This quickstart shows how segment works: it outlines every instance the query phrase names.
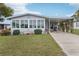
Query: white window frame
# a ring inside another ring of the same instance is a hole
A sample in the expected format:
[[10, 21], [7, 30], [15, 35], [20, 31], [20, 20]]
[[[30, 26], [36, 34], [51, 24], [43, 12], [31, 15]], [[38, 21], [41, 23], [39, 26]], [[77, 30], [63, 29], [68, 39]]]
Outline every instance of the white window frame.
[[[28, 28], [28, 20], [25, 20], [24, 24], [25, 22], [25, 26], [27, 24], [27, 28]], [[27, 22], [26, 23], [26, 21], [27, 21]], [[26, 27], [25, 27], [25, 28], [26, 28]]]
[[[44, 20], [37, 20], [37, 28], [45, 28], [45, 21]], [[44, 22], [42, 23], [42, 21]], [[38, 22], [40, 22], [38, 23]], [[44, 24], [42, 25], [42, 24]], [[39, 25], [39, 27], [38, 26]], [[42, 27], [43, 26], [43, 27]]]
[[[18, 23], [16, 21], [18, 21], [19, 26], [20, 25], [19, 21], [20, 20], [13, 20], [12, 21], [12, 28], [19, 28], [20, 28], [20, 26], [18, 27], [17, 26], [16, 24]], [[15, 26], [13, 27], [13, 21], [15, 24]]]
[[[36, 20], [29, 20], [29, 28], [30, 28], [36, 28]], [[30, 21], [31, 21], [31, 22], [30, 23]], [[34, 21], [35, 21], [35, 22], [34, 23]], [[30, 26], [31, 24], [31, 27]]]
[[[20, 27], [22, 28], [26, 28], [25, 26], [26, 23], [27, 25], [28, 26], [28, 20], [24, 20], [20, 20], [20, 25], [21, 23]], [[22, 23], [24, 26], [25, 27], [22, 27]], [[25, 22], [26, 21], [27, 21], [27, 23]], [[23, 21], [23, 23], [21, 22]], [[28, 28], [28, 27], [27, 27], [27, 28]]]

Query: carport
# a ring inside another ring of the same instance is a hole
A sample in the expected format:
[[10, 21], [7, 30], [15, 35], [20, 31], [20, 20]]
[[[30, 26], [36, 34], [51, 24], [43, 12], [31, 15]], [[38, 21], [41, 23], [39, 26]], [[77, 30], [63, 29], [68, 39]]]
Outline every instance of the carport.
[[68, 32], [72, 29], [73, 25], [73, 17], [63, 17], [61, 18], [49, 18], [48, 21], [49, 22], [48, 25], [48, 29], [50, 32], [57, 31], [64, 31], [64, 32], [68, 31]]

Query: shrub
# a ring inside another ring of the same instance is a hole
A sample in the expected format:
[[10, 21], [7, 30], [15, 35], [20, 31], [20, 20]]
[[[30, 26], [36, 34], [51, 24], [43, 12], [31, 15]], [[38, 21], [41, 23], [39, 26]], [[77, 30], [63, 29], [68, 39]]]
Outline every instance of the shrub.
[[35, 29], [34, 32], [36, 34], [42, 34], [42, 30], [40, 29]]
[[10, 30], [8, 29], [3, 30], [5, 29], [3, 29], [0, 34], [3, 36], [4, 34], [6, 36], [11, 34]]
[[71, 33], [75, 32], [74, 31], [74, 29], [71, 29]]
[[14, 30], [13, 33], [13, 35], [19, 35], [20, 34], [20, 30]]

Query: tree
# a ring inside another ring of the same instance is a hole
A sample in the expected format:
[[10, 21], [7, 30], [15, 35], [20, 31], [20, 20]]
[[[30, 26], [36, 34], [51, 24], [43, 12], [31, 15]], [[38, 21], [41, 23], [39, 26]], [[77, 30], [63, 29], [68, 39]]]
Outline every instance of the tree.
[[76, 20], [73, 21], [79, 21], [79, 9], [71, 16], [74, 17]]
[[77, 18], [79, 17], [79, 10], [78, 10], [71, 16]]
[[75, 13], [75, 16], [79, 17], [79, 11], [78, 9]]
[[14, 13], [12, 8], [9, 7], [2, 3], [0, 3], [0, 9], [1, 15], [5, 16], [6, 17], [12, 16], [13, 12]]

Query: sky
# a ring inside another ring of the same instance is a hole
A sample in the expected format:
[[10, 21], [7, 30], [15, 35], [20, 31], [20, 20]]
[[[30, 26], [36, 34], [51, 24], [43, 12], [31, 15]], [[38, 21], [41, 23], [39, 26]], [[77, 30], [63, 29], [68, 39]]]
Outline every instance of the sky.
[[76, 11], [77, 10], [79, 9], [79, 4], [75, 3], [6, 3], [6, 5], [14, 9], [14, 14], [12, 15], [17, 15], [29, 13], [41, 15], [51, 17], [69, 17], [73, 15]]

